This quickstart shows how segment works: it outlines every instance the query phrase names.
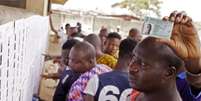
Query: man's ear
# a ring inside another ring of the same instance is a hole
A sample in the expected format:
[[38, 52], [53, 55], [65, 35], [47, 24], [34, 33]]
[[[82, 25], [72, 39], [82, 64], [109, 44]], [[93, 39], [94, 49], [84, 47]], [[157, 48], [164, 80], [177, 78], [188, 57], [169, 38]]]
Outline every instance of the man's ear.
[[170, 66], [167, 70], [165, 74], [166, 78], [173, 78], [171, 77], [175, 78], [176, 72], [176, 68], [174, 66]]
[[89, 63], [92, 65], [94, 65], [96, 60], [92, 58], [89, 60]]

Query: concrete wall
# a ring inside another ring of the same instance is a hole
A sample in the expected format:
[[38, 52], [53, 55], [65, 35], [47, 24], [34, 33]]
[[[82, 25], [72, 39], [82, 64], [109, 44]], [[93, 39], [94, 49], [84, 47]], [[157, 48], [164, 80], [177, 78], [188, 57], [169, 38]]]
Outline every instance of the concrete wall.
[[13, 7], [24, 8], [26, 8], [26, 0], [0, 0], [0, 5], [5, 5]]
[[11, 21], [16, 20], [21, 18], [25, 18], [35, 14], [42, 15], [47, 15], [48, 7], [48, 1], [50, 0], [0, 0], [0, 4], [8, 4], [10, 6], [14, 5], [18, 7], [20, 7], [25, 4], [26, 8], [25, 10], [22, 6], [22, 8], [17, 8], [11, 7], [0, 5], [0, 24], [1, 24]]
[[51, 0], [0, 0], [0, 5], [5, 5], [10, 7], [14, 7], [26, 9], [32, 12], [42, 15], [47, 15], [48, 7], [48, 2]]
[[12, 21], [23, 18], [26, 18], [32, 15], [33, 15], [35, 14], [27, 11], [27, 10], [16, 8], [11, 7], [3, 6], [0, 5], [0, 25], [6, 23], [10, 21]]
[[26, 9], [35, 13], [42, 15], [46, 15], [47, 14], [48, 6], [48, 0], [27, 0], [26, 5]]
[[69, 24], [74, 25], [78, 22], [80, 22], [82, 23], [83, 31], [87, 32], [85, 33], [86, 35], [92, 33], [98, 34], [99, 31], [102, 26], [108, 27], [109, 31], [116, 31], [117, 26], [120, 26], [121, 32], [122, 37], [126, 37], [127, 36], [130, 29], [134, 27], [140, 30], [141, 26], [142, 26], [142, 22], [138, 21], [126, 21], [121, 19], [106, 17], [101, 16], [85, 15], [76, 15], [64, 13], [61, 13], [53, 12], [52, 16], [53, 22], [53, 26], [54, 24], [55, 29], [59, 29], [59, 27], [63, 26], [67, 23], [71, 23]]

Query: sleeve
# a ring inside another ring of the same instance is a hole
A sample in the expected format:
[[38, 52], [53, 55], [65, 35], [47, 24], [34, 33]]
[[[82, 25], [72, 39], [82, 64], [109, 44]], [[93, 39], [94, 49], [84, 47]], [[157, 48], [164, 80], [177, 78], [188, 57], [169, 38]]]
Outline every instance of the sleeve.
[[201, 90], [198, 88], [196, 88], [192, 86], [188, 83], [186, 79], [184, 79], [177, 77], [177, 81], [176, 79], [177, 83], [177, 88], [180, 94], [182, 99], [185, 101], [201, 101]]
[[98, 75], [94, 75], [88, 82], [86, 87], [85, 88], [84, 93], [92, 96], [95, 96], [96, 93], [99, 85], [99, 80]]
[[200, 87], [199, 89], [192, 86], [190, 86], [190, 92], [194, 99], [200, 99], [199, 101], [201, 100], [201, 91]]
[[65, 101], [66, 97], [66, 93], [63, 88], [62, 81], [59, 81], [59, 83], [56, 89], [53, 97], [53, 101]]
[[68, 89], [67, 91], [68, 85], [67, 86], [66, 81], [68, 81], [70, 73], [69, 75], [69, 72], [66, 72], [64, 71], [61, 78], [60, 79], [59, 83], [56, 89], [53, 97], [53, 101], [65, 101], [67, 93], [68, 93]]
[[193, 74], [193, 73], [188, 72], [186, 73], [187, 75], [187, 80], [189, 81], [190, 85], [189, 84], [190, 88], [189, 86], [190, 90], [190, 91], [193, 96], [193, 97], [197, 99], [197, 98], [201, 98], [201, 73], [197, 74]]
[[187, 71], [186, 73], [187, 77], [187, 79], [190, 84], [191, 85], [197, 88], [201, 88], [201, 73], [197, 74], [194, 74]]

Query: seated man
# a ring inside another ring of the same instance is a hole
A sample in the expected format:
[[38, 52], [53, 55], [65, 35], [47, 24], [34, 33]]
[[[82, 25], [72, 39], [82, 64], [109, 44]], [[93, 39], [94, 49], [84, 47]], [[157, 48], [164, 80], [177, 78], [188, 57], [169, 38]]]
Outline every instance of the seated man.
[[118, 56], [119, 45], [121, 41], [121, 37], [118, 33], [114, 32], [110, 32], [112, 33], [109, 33], [105, 42], [104, 47], [104, 53], [114, 56], [117, 60]]
[[116, 65], [117, 61], [116, 58], [113, 57], [113, 56], [106, 54], [103, 53], [101, 49], [101, 42], [100, 38], [96, 35], [95, 34], [91, 34], [87, 36], [84, 38], [84, 41], [86, 41], [93, 45], [95, 47], [96, 53], [96, 60], [98, 64], [104, 64], [114, 69]]
[[62, 47], [62, 55], [61, 57], [62, 63], [65, 67], [64, 71], [61, 74], [60, 80], [58, 85], [57, 86], [56, 90], [53, 97], [53, 101], [65, 101], [72, 84], [73, 84], [73, 82], [77, 80], [79, 78], [80, 74], [81, 73], [76, 73], [69, 69], [70, 68], [66, 66], [68, 66], [68, 58], [70, 50], [75, 44], [79, 42], [80, 41], [78, 41], [74, 39], [69, 39], [71, 40], [67, 40]]
[[[114, 70], [114, 71], [102, 74], [98, 76], [99, 75], [95, 75], [88, 83], [84, 91], [84, 92], [86, 95], [84, 97], [85, 100], [83, 101], [126, 101], [128, 94], [129, 96], [132, 90], [129, 84], [128, 77], [128, 66], [132, 57], [132, 51], [136, 45], [138, 43], [130, 39], [124, 39], [120, 44], [119, 58], [116, 66]], [[112, 97], [107, 97], [107, 96], [111, 96]]]
[[67, 101], [83, 101], [83, 92], [89, 79], [94, 75], [96, 75], [111, 71], [110, 67], [109, 67], [105, 65], [100, 65], [96, 64], [96, 53], [94, 48], [90, 43], [86, 42], [81, 42], [77, 44], [70, 50], [69, 59], [69, 65], [72, 69], [74, 71], [77, 73], [82, 73], [82, 75], [75, 81], [71, 87]]
[[[175, 22], [172, 34], [171, 40], [160, 39], [154, 38], [147, 38], [140, 43], [136, 48], [134, 52], [135, 56], [132, 60], [130, 67], [130, 82], [134, 88], [141, 92], [134, 91], [132, 95], [132, 101], [161, 101], [201, 101], [201, 72], [200, 55], [201, 57], [200, 50], [200, 41], [196, 30], [192, 23], [191, 19], [183, 13], [174, 12], [168, 17], [164, 18], [164, 20], [169, 20]], [[178, 98], [178, 94], [175, 90], [175, 85], [173, 85], [174, 80], [173, 80], [171, 75], [175, 76], [174, 72], [171, 73], [171, 71], [167, 72], [168, 67], [175, 67], [177, 71], [179, 66], [179, 61], [176, 62], [175, 59], [171, 59], [168, 57], [172, 57], [176, 55], [183, 60], [185, 65], [186, 71], [186, 80], [181, 78], [177, 77], [177, 88], [180, 94], [181, 98], [182, 99]], [[159, 89], [160, 85], [162, 87], [164, 86], [162, 85], [170, 83], [163, 89]], [[139, 85], [145, 83], [150, 80], [151, 80], [149, 84]], [[156, 53], [153, 55], [147, 52], [148, 51]], [[160, 60], [156, 60], [155, 57], [161, 58]], [[166, 48], [168, 44], [171, 49]], [[156, 70], [156, 66], [161, 67]], [[156, 80], [161, 81], [156, 83], [155, 84]], [[174, 63], [172, 64], [166, 64], [168, 63]], [[159, 66], [163, 63], [164, 65]], [[149, 78], [152, 76], [152, 79]], [[171, 86], [170, 84], [172, 84], [172, 88]], [[174, 95], [170, 95], [174, 93]], [[163, 51], [163, 53], [160, 52]]]

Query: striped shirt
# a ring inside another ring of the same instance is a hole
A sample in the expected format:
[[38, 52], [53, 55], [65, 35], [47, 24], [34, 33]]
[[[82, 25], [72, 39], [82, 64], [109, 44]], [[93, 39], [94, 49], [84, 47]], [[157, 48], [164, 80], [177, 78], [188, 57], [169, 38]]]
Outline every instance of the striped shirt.
[[76, 80], [71, 87], [67, 101], [83, 101], [83, 94], [84, 94], [83, 92], [87, 84], [91, 77], [95, 76], [93, 75], [98, 75], [103, 73], [111, 71], [111, 70], [108, 66], [100, 64], [96, 65], [95, 67], [81, 75], [79, 78], [79, 79]]

